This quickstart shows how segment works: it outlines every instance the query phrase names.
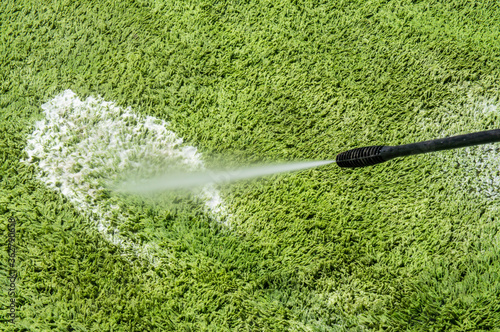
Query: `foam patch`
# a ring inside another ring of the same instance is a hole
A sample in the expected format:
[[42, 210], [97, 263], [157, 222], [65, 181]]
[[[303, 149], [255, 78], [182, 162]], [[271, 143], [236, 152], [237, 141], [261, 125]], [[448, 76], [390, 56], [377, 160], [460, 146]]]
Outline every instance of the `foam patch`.
[[[448, 161], [457, 168], [461, 170], [461, 175], [459, 182], [461, 189], [488, 199], [498, 201], [500, 198], [500, 143], [493, 143], [491, 144], [479, 145], [455, 150], [453, 154], [448, 157]], [[455, 122], [471, 129], [463, 130], [455, 129], [456, 134], [452, 134], [449, 130], [446, 135], [455, 135], [494, 129], [499, 127], [496, 124], [500, 118], [500, 113], [495, 99], [473, 98], [473, 96], [468, 96], [468, 100], [465, 104], [463, 115], [454, 119]]]
[[[45, 118], [35, 124], [35, 129], [28, 140], [26, 150], [28, 158], [22, 162], [38, 164], [39, 170], [38, 178], [51, 188], [61, 193], [79, 209], [89, 216], [106, 239], [113, 243], [154, 261], [152, 250], [157, 246], [153, 243], [141, 245], [121, 234], [117, 227], [112, 226], [111, 220], [125, 221], [127, 217], [116, 203], [109, 199], [102, 181], [120, 181], [125, 174], [153, 175], [165, 171], [166, 167], [200, 170], [205, 169], [201, 157], [196, 147], [183, 144], [183, 140], [167, 128], [168, 122], [150, 116], [144, 117], [133, 113], [130, 108], [124, 109], [111, 102], [98, 98], [90, 97], [83, 101], [71, 90], [67, 90], [41, 106], [45, 113]], [[228, 216], [224, 203], [218, 191], [209, 184], [203, 188], [199, 195], [206, 203], [207, 213], [220, 222], [227, 222]]]

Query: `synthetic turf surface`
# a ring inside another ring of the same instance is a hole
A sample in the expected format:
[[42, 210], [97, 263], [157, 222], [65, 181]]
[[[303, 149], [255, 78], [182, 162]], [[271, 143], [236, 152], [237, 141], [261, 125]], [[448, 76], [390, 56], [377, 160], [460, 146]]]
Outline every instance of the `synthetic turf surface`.
[[17, 320], [14, 326], [2, 323], [5, 329], [38, 331], [283, 330], [302, 331], [357, 330], [483, 330], [500, 328], [500, 213], [498, 145], [407, 158], [364, 169], [344, 170], [333, 165], [297, 173], [244, 182], [221, 188], [235, 217], [230, 228], [213, 222], [194, 197], [184, 197], [161, 212], [138, 203], [130, 202], [131, 221], [139, 221], [151, 210], [165, 219], [161, 245], [166, 259], [157, 267], [110, 244], [72, 204], [35, 178], [36, 167], [22, 164], [27, 138], [36, 122], [44, 117], [41, 105], [68, 88], [82, 98], [96, 94], [139, 113], [170, 121], [170, 129], [202, 152], [207, 165], [239, 166], [251, 163], [327, 159], [346, 149], [366, 145], [404, 143], [499, 127], [500, 111], [496, 110], [500, 72], [500, 8], [496, 1], [170, 1], [8, 1], [0, 4], [0, 217], [4, 244], [1, 250], [2, 320], [7, 320], [8, 294], [7, 218], [16, 216]]

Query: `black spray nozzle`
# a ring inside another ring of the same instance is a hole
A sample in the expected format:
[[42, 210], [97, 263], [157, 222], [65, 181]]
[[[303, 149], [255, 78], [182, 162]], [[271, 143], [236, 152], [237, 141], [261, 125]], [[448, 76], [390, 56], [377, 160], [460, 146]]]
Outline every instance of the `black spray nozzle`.
[[377, 164], [398, 157], [402, 157], [412, 155], [464, 147], [483, 144], [498, 142], [500, 141], [500, 129], [479, 132], [420, 142], [396, 146], [372, 146], [357, 148], [343, 152], [337, 155], [336, 160], [337, 164], [341, 167], [348, 168], [352, 168], [363, 167]]

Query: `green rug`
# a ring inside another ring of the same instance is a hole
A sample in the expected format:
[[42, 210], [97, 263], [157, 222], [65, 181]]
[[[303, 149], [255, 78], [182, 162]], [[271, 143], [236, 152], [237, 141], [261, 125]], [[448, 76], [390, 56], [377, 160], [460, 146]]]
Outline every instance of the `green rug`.
[[[500, 145], [488, 145], [410, 157], [360, 169], [342, 169], [333, 164], [314, 169], [188, 191], [176, 191], [145, 198], [124, 195], [103, 188], [107, 180], [125, 179], [130, 172], [158, 173], [168, 164], [185, 169], [246, 166], [251, 164], [333, 159], [338, 152], [366, 145], [395, 145], [500, 127], [500, 5], [495, 1], [171, 1], [167, 0], [83, 1], [5, 1], [0, 4], [0, 219], [1, 231], [1, 331], [429, 331], [500, 330]], [[15, 295], [9, 294], [12, 257], [9, 218], [15, 218]], [[11, 300], [15, 300], [15, 321], [11, 323]]]

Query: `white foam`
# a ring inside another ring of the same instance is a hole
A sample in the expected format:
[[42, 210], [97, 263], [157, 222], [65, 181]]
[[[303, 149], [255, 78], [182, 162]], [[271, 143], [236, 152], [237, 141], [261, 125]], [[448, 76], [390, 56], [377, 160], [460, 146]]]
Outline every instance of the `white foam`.
[[[203, 170], [204, 166], [200, 154], [195, 147], [183, 145], [183, 140], [167, 128], [168, 122], [151, 116], [143, 117], [132, 112], [130, 108], [123, 109], [112, 102], [106, 101], [99, 97], [90, 97], [83, 101], [71, 90], [67, 90], [41, 106], [45, 113], [45, 119], [37, 122], [34, 130], [27, 142], [26, 151], [28, 158], [21, 162], [38, 164], [39, 170], [38, 177], [51, 188], [63, 194], [79, 209], [88, 215], [96, 224], [97, 229], [111, 242], [124, 248], [130, 249], [154, 263], [155, 258], [152, 252], [158, 248], [154, 243], [140, 245], [121, 235], [117, 228], [110, 225], [112, 217], [122, 221], [128, 218], [119, 212], [119, 207], [109, 200], [100, 196], [104, 189], [99, 179], [117, 180], [127, 171], [141, 170], [153, 174], [164, 171], [165, 163], [188, 166], [191, 170]], [[225, 211], [224, 203], [218, 191], [213, 186], [206, 186], [199, 195], [206, 201], [207, 212], [219, 221], [226, 223], [229, 216]]]
[[[461, 169], [463, 176], [459, 181], [462, 188], [491, 200], [499, 201], [500, 197], [500, 143], [484, 144], [455, 150], [454, 154], [450, 156], [454, 159], [449, 161]], [[467, 126], [472, 126], [467, 124], [463, 124], [464, 121], [473, 123], [472, 128], [466, 132], [458, 132], [463, 133], [493, 129], [488, 123], [495, 122], [500, 117], [500, 113], [495, 99], [474, 98], [469, 94], [468, 101], [465, 105], [465, 115], [457, 123]]]

